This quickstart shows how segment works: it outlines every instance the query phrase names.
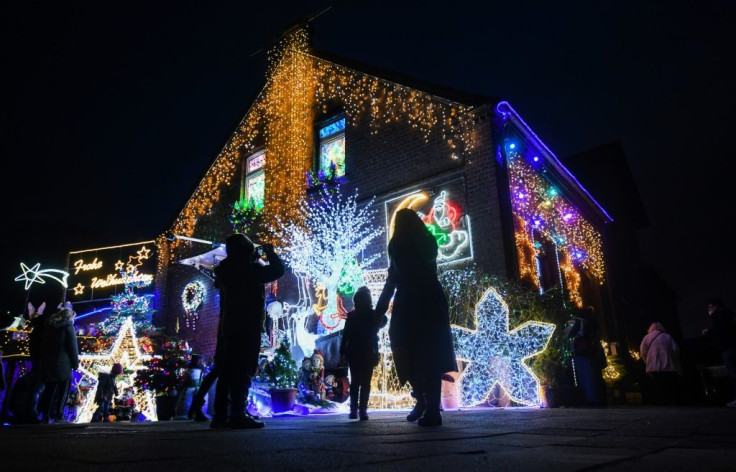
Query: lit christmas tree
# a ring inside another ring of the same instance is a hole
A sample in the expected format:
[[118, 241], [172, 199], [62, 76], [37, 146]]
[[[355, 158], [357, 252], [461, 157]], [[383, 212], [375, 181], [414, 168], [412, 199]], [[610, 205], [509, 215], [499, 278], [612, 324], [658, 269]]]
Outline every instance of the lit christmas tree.
[[116, 335], [127, 318], [131, 317], [138, 335], [150, 333], [153, 329], [151, 322], [150, 295], [146, 295], [138, 296], [134, 290], [145, 285], [139, 276], [137, 267], [129, 265], [126, 270], [120, 270], [120, 276], [125, 282], [125, 289], [123, 293], [111, 296], [112, 314], [97, 326], [101, 334], [105, 336], [112, 336]]
[[255, 379], [258, 382], [266, 384], [271, 388], [276, 389], [295, 388], [299, 378], [299, 372], [296, 362], [292, 359], [291, 352], [291, 346], [287, 337], [284, 337], [280, 345], [274, 352], [273, 359], [265, 361], [259, 369]]
[[159, 355], [155, 355], [145, 363], [147, 368], [137, 372], [134, 381], [136, 387], [142, 390], [152, 391], [156, 396], [169, 395], [175, 395], [182, 386], [185, 379], [185, 372], [191, 358], [191, 350], [186, 342], [182, 343], [170, 338], [164, 342]]
[[361, 207], [357, 203], [357, 193], [344, 199], [339, 189], [335, 191], [323, 185], [315, 198], [302, 202], [298, 210], [300, 217], [296, 221], [303, 221], [303, 226], [293, 222], [282, 222], [277, 218], [278, 227], [273, 230], [283, 243], [284, 258], [294, 272], [304, 274], [323, 286], [326, 291], [327, 298], [324, 306], [314, 306], [320, 314], [321, 325], [328, 333], [342, 328], [344, 321], [338, 308], [338, 290], [346, 294], [351, 293], [362, 281], [362, 273], [379, 255], [363, 258], [362, 254], [374, 238], [383, 233], [383, 227], [376, 228], [371, 223], [375, 212], [371, 208], [374, 198]]

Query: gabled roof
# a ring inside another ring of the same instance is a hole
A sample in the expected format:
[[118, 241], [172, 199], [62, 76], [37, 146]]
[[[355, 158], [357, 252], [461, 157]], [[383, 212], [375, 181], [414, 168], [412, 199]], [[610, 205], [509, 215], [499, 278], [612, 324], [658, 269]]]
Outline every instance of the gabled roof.
[[495, 105], [499, 102], [499, 98], [487, 95], [473, 93], [448, 87], [392, 71], [320, 50], [313, 50], [312, 55], [325, 60], [351, 69], [375, 77], [424, 92], [435, 97], [469, 106]]

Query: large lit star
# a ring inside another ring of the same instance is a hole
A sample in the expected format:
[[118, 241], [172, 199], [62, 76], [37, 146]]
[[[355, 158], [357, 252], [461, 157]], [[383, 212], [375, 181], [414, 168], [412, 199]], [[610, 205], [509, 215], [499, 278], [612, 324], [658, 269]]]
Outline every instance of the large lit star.
[[28, 290], [33, 283], [45, 284], [44, 276], [58, 281], [64, 288], [67, 288], [67, 278], [69, 277], [69, 273], [58, 269], [48, 269], [40, 270], [40, 263], [38, 263], [31, 268], [29, 268], [26, 264], [21, 262], [20, 264], [23, 274], [17, 276], [14, 280], [17, 281], [21, 281], [25, 282], [25, 290]]
[[506, 392], [512, 400], [525, 405], [540, 405], [538, 380], [524, 361], [545, 350], [555, 328], [554, 324], [529, 320], [513, 330], [509, 330], [509, 310], [502, 298], [493, 288], [489, 288], [476, 306], [476, 330], [471, 330], [457, 326], [452, 327], [457, 358], [468, 363], [457, 382], [460, 406], [472, 406], [484, 402], [489, 396], [494, 385], [499, 384]]
[[[79, 359], [79, 371], [82, 375], [82, 380], [86, 380], [92, 387], [85, 397], [76, 420], [78, 423], [89, 422], [96, 407], [94, 401], [98, 380], [99, 372], [109, 372], [114, 363], [120, 363], [123, 367], [124, 372], [118, 379], [118, 383], [122, 382], [128, 386], [133, 386], [135, 377], [138, 370], [146, 369], [144, 362], [150, 359], [151, 355], [143, 354], [138, 345], [132, 317], [128, 317], [122, 325], [114, 342], [109, 352], [105, 354], [80, 354]], [[134, 393], [135, 402], [148, 420], [157, 420], [155, 405], [150, 392], [136, 389]]]

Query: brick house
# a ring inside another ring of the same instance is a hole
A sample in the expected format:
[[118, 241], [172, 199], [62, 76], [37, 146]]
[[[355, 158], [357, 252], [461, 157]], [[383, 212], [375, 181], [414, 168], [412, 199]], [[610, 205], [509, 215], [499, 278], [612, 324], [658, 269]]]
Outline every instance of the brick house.
[[[158, 238], [157, 323], [189, 340], [194, 350], [206, 356], [213, 354], [219, 302], [209, 271], [225, 254], [219, 245], [232, 230], [233, 206], [257, 208], [265, 221], [289, 221], [300, 217], [294, 209], [309, 196], [323, 174], [336, 178], [346, 196], [357, 193], [358, 204], [372, 204], [374, 226], [385, 229], [365, 250], [362, 256], [377, 255], [368, 272], [379, 277], [373, 286], [380, 288], [380, 271], [389, 265], [385, 253], [392, 215], [398, 208], [413, 207], [434, 225], [440, 248], [439, 267], [462, 268], [472, 264], [491, 275], [524, 281], [543, 291], [558, 287], [574, 306], [595, 306], [605, 340], [622, 340], [610, 298], [605, 260], [608, 227], [614, 221], [506, 101], [439, 87], [311, 49], [308, 28], [297, 28], [282, 37], [269, 54], [270, 65], [265, 84], [166, 233]], [[297, 276], [289, 274], [270, 290], [275, 299], [293, 305], [301, 302]], [[202, 303], [188, 313], [181, 300], [196, 286], [203, 295]], [[314, 304], [315, 284], [308, 286]], [[342, 297], [342, 306], [350, 306], [349, 297]], [[309, 183], [306, 177], [311, 171], [316, 179]]]

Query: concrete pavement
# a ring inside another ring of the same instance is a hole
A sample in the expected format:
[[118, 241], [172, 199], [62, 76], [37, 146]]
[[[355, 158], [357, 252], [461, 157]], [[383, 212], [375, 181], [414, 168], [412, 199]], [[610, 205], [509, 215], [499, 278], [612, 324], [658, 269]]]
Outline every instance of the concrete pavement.
[[152, 423], [99, 423], [72, 425], [6, 426], [0, 430], [1, 470], [5, 472], [26, 471], [212, 471], [383, 471], [534, 471], [624, 470], [628, 472], [665, 470], [736, 471], [736, 408], [716, 407], [667, 407], [618, 406], [598, 409], [578, 408], [535, 409], [521, 408], [482, 408], [443, 412], [444, 426], [436, 428], [423, 428], [404, 420], [406, 412], [372, 412], [368, 422], [351, 421], [343, 414], [315, 414], [304, 417], [284, 416], [264, 419], [266, 428], [258, 430], [210, 430], [207, 423], [180, 421]]

